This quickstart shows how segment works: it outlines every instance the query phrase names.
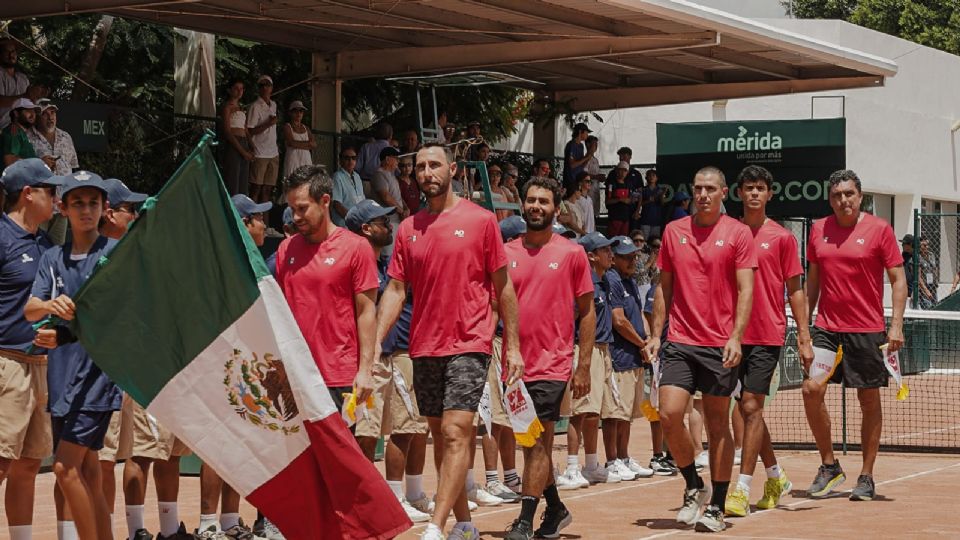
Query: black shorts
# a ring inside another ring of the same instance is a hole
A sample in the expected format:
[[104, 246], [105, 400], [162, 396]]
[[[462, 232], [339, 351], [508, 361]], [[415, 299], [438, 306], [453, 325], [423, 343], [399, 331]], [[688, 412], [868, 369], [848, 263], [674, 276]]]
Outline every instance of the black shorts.
[[345, 386], [341, 387], [329, 387], [327, 388], [330, 395], [336, 406], [338, 411], [342, 410], [344, 402], [343, 394], [348, 394], [353, 392], [352, 386]]
[[880, 346], [887, 342], [886, 332], [853, 333], [839, 332], [833, 332], [814, 327], [812, 333], [813, 347], [822, 348], [835, 352], [842, 344], [843, 350], [841, 363], [836, 369], [831, 377], [830, 382], [838, 383], [843, 382], [848, 388], [878, 388], [887, 386], [889, 374], [884, 363], [883, 354]]
[[420, 357], [412, 359], [414, 384], [420, 415], [426, 417], [441, 417], [446, 410], [458, 410], [476, 412], [487, 380], [490, 356], [482, 353], [466, 353], [444, 357]]
[[781, 355], [782, 346], [758, 345], [743, 345], [742, 350], [743, 355], [740, 365], [740, 380], [742, 384], [742, 390], [748, 392], [759, 395], [769, 395], [770, 385]]
[[533, 403], [537, 416], [541, 422], [558, 422], [561, 416], [561, 406], [566, 389], [567, 381], [558, 381], [542, 380], [527, 382], [525, 385]]
[[697, 391], [714, 396], [729, 397], [736, 388], [739, 372], [737, 368], [731, 369], [723, 367], [723, 350], [719, 347], [694, 346], [669, 342], [663, 347], [660, 386], [675, 386], [685, 389], [692, 395]]
[[76, 444], [97, 451], [103, 448], [104, 438], [109, 427], [111, 418], [114, 411], [73, 411], [62, 417], [52, 417], [51, 422], [54, 450], [61, 440]]

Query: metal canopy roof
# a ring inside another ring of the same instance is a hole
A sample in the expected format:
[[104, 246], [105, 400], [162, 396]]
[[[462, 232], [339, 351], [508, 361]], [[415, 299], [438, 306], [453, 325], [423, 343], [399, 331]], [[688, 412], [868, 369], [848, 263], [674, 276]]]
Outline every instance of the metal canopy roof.
[[518, 83], [545, 97], [568, 103], [574, 111], [594, 110], [800, 92], [879, 86], [898, 69], [893, 61], [844, 48], [682, 0], [33, 0], [0, 6], [2, 19], [94, 11], [322, 53], [324, 60], [314, 63], [319, 79], [346, 79], [441, 74], [473, 70], [498, 71], [533, 83]]

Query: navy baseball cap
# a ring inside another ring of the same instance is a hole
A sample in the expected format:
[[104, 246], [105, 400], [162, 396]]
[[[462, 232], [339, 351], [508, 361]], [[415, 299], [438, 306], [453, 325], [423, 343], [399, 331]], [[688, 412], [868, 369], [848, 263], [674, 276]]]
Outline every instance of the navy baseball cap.
[[81, 170], [62, 177], [63, 181], [63, 187], [60, 194], [61, 200], [65, 200], [68, 193], [73, 190], [88, 187], [99, 189], [106, 197], [108, 194], [107, 187], [102, 177], [95, 173], [89, 171]]
[[282, 222], [284, 226], [294, 225], [294, 220], [292, 207], [288, 206], [284, 210], [282, 216]]
[[674, 197], [674, 201], [677, 202], [681, 202], [685, 200], [689, 200], [691, 198], [690, 195], [685, 192], [677, 192]]
[[512, 215], [499, 222], [499, 227], [501, 232], [502, 240], [506, 242], [526, 232], [526, 223], [522, 217], [518, 215]]
[[559, 223], [555, 223], [551, 226], [554, 233], [568, 238], [576, 238], [576, 233]]
[[614, 241], [605, 237], [602, 233], [596, 232], [591, 232], [580, 238], [578, 242], [587, 252], [592, 252], [598, 249], [611, 246]]
[[108, 201], [111, 207], [116, 207], [125, 203], [140, 203], [147, 199], [147, 194], [131, 191], [121, 180], [114, 178], [108, 178], [103, 181], [106, 188]]
[[231, 199], [238, 212], [242, 218], [248, 218], [253, 215], [269, 211], [272, 207], [272, 202], [266, 202], [258, 204], [247, 196], [242, 194], [235, 194]]
[[365, 199], [350, 209], [344, 219], [346, 227], [355, 233], [359, 233], [363, 225], [375, 219], [395, 213], [396, 207], [382, 207], [375, 201], [369, 199]]
[[614, 242], [611, 247], [614, 254], [619, 255], [630, 255], [640, 250], [635, 245], [630, 237], [626, 236], [617, 236], [611, 239]]
[[63, 185], [63, 177], [55, 176], [42, 160], [38, 158], [20, 159], [4, 169], [0, 179], [7, 193], [12, 194], [21, 191], [24, 187], [44, 185], [55, 186]]
[[380, 161], [384, 161], [388, 157], [398, 157], [400, 154], [399, 150], [391, 146], [386, 146], [380, 151], [379, 156]]

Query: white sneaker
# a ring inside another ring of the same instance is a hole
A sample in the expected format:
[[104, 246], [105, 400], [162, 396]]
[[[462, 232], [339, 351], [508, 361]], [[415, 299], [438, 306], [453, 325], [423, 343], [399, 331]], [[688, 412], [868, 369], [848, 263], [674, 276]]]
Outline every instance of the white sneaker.
[[653, 476], [654, 472], [652, 469], [645, 468], [633, 459], [628, 457], [626, 460], [622, 460], [623, 464], [631, 471], [636, 474], [638, 478], [648, 478]]
[[582, 470], [582, 475], [590, 484], [611, 483], [618, 483], [622, 480], [616, 470], [611, 472], [608, 468], [602, 467], [598, 464], [593, 468], [584, 467]]
[[468, 500], [473, 502], [480, 506], [500, 506], [504, 501], [498, 497], [494, 496], [486, 491], [482, 486], [473, 486], [475, 487], [467, 492]]
[[621, 460], [617, 459], [607, 465], [608, 472], [613, 468], [623, 481], [630, 481], [638, 479], [638, 475], [628, 468]]
[[740, 466], [742, 459], [742, 449], [736, 449], [735, 451], [734, 460], [733, 464], [736, 466]]
[[682, 505], [677, 515], [676, 521], [679, 523], [684, 523], [688, 525], [695, 525], [702, 515], [703, 508], [710, 496], [710, 491], [706, 484], [702, 489], [694, 489], [684, 490], [683, 501]]
[[486, 484], [486, 491], [492, 495], [502, 500], [507, 503], [519, 502], [520, 498], [520, 495], [509, 488], [499, 480], [495, 480]]
[[555, 482], [558, 490], [575, 490], [581, 488], [580, 484], [574, 475], [578, 469], [570, 467], [563, 474], [556, 478]]
[[422, 534], [420, 537], [420, 540], [447, 540], [443, 534], [442, 530], [432, 527], [428, 526], [426, 530]]
[[704, 450], [695, 458], [695, 463], [696, 467], [701, 469], [709, 467], [709, 455], [708, 451]]
[[409, 519], [414, 523], [426, 522], [430, 520], [430, 514], [427, 513], [418, 509], [409, 503], [405, 498], [401, 497], [399, 500]]
[[583, 476], [579, 468], [574, 467], [572, 470], [572, 476], [576, 481], [580, 488], [585, 488], [590, 485], [589, 481]]
[[447, 538], [447, 540], [480, 540], [480, 533], [477, 528], [470, 523], [465, 524], [460, 524], [456, 525]]

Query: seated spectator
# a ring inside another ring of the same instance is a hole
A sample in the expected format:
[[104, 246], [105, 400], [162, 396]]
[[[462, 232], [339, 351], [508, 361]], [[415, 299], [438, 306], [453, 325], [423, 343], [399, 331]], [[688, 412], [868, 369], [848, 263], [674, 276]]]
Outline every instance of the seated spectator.
[[18, 69], [18, 45], [11, 37], [0, 39], [0, 129], [6, 128], [10, 123], [10, 113], [14, 104], [18, 99], [23, 98], [35, 102], [44, 97], [45, 93], [43, 87], [31, 85], [27, 76]]
[[305, 165], [313, 165], [311, 151], [318, 146], [311, 131], [303, 122], [304, 115], [307, 110], [301, 101], [295, 100], [288, 107], [289, 121], [283, 126], [283, 135], [285, 143], [284, 169], [283, 176], [285, 178], [298, 168]]
[[553, 178], [552, 171], [552, 167], [549, 160], [541, 158], [534, 161], [531, 172], [531, 178], [534, 177]]
[[[499, 163], [493, 163], [488, 169], [488, 175], [490, 183], [491, 192], [493, 196], [493, 202], [510, 202], [512, 197], [510, 190], [503, 185], [503, 170]], [[496, 210], [497, 221], [500, 221], [514, 214], [513, 210]]]
[[404, 131], [400, 142], [400, 149], [401, 155], [409, 154], [417, 152], [421, 147], [419, 135], [418, 131], [414, 129], [409, 129]]
[[520, 204], [520, 196], [517, 184], [519, 176], [518, 168], [515, 165], [507, 163], [504, 168], [503, 173], [502, 185], [508, 190], [510, 195], [506, 198], [508, 202]]
[[332, 177], [333, 188], [332, 192], [331, 215], [332, 221], [339, 226], [344, 226], [347, 211], [365, 198], [363, 185], [360, 175], [356, 172], [357, 156], [356, 150], [351, 147], [344, 147], [341, 151], [339, 156], [340, 166]]
[[226, 88], [227, 98], [221, 111], [222, 134], [226, 144], [222, 145], [223, 181], [230, 195], [247, 194], [249, 190], [250, 165], [255, 158], [251, 148], [249, 131], [246, 126], [247, 115], [241, 103], [244, 92], [244, 83], [238, 79], [233, 79]]
[[664, 187], [658, 185], [658, 176], [656, 170], [651, 169], [646, 172], [646, 178], [647, 186], [643, 188], [640, 202], [638, 206], [636, 217], [638, 218], [639, 228], [645, 238], [655, 235], [661, 236], [661, 224], [663, 220], [663, 207], [665, 203], [666, 191]]
[[[389, 215], [388, 219], [392, 226], [392, 230], [396, 230], [402, 220], [406, 218], [410, 213], [403, 201], [400, 188], [399, 181], [396, 176], [399, 159], [399, 151], [392, 147], [385, 147], [379, 155], [380, 166], [376, 172], [371, 183], [375, 201], [385, 208], [393, 207], [397, 210]], [[382, 248], [382, 253], [386, 255], [392, 254], [393, 242], [392, 236], [390, 244]]]
[[594, 207], [592, 196], [594, 189], [594, 183], [593, 176], [588, 171], [584, 170], [578, 175], [576, 183], [581, 194], [580, 198], [577, 201], [583, 217], [583, 229], [586, 235], [596, 231], [596, 227]]
[[391, 125], [385, 122], [379, 122], [374, 127], [374, 140], [366, 143], [361, 147], [359, 154], [356, 168], [361, 178], [365, 182], [371, 182], [380, 165], [380, 154], [383, 149], [390, 146], [390, 141], [393, 136], [393, 130]]
[[[0, 152], [3, 156], [3, 169], [21, 159], [38, 157], [27, 135], [36, 122], [37, 108], [33, 102], [22, 97], [14, 103], [10, 115], [11, 123], [0, 132]], [[42, 160], [50, 169], [54, 170], [55, 162], [50, 155]]]
[[[643, 186], [643, 179], [639, 171], [630, 164], [632, 157], [632, 149], [628, 147], [622, 147], [616, 151], [620, 162], [625, 162], [628, 166], [627, 182], [630, 186], [630, 190], [640, 190]], [[606, 181], [608, 185], [613, 181], [615, 175], [617, 174], [616, 169], [614, 169], [607, 174]]]
[[582, 197], [582, 193], [579, 185], [575, 182], [569, 182], [564, 189], [564, 198], [559, 208], [559, 212], [557, 216], [557, 222], [563, 225], [569, 230], [575, 232], [577, 237], [583, 236], [585, 232], [583, 227], [584, 219], [581, 206], [577, 203]]
[[634, 206], [631, 202], [630, 193], [630, 184], [627, 178], [630, 168], [627, 162], [621, 161], [613, 172], [615, 176], [612, 181], [608, 181], [606, 189], [606, 205], [608, 213], [608, 224], [607, 237], [625, 235], [629, 232], [630, 220]]
[[48, 157], [53, 163], [52, 171], [59, 176], [68, 175], [80, 167], [72, 138], [66, 131], [57, 128], [58, 106], [44, 98], [37, 103], [40, 111], [40, 116], [34, 127], [27, 132], [27, 136], [33, 147], [35, 153], [49, 165]]
[[408, 155], [399, 159], [399, 172], [397, 178], [400, 189], [401, 195], [405, 205], [411, 214], [415, 213], [420, 209], [421, 203], [421, 193], [414, 174], [414, 156]]
[[677, 192], [674, 197], [674, 208], [669, 221], [677, 220], [690, 215], [689, 209], [691, 196], [684, 192]]
[[[466, 159], [469, 161], [483, 161], [478, 154], [482, 144], [481, 126], [479, 121], [473, 120], [468, 123], [467, 126], [466, 139], [477, 139], [478, 141], [471, 144], [467, 151]], [[489, 147], [486, 148], [489, 152]]]

